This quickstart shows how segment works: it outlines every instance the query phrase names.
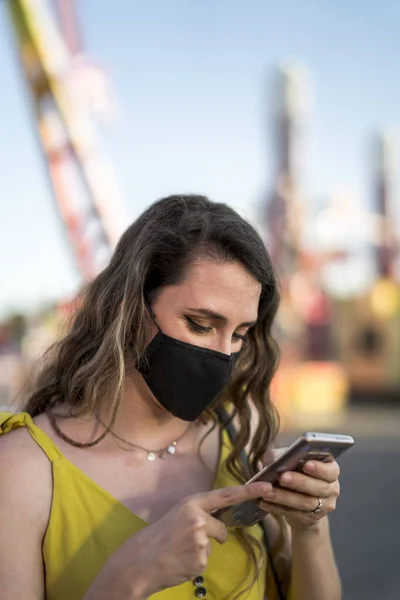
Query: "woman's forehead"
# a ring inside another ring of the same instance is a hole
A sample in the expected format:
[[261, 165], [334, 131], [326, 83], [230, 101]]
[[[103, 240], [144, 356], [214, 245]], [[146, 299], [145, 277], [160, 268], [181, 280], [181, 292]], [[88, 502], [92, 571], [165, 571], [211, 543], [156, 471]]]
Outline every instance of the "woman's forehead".
[[206, 309], [225, 316], [228, 320], [255, 321], [257, 317], [261, 288], [260, 283], [238, 263], [203, 261], [198, 260], [187, 271], [184, 281], [178, 285], [165, 290], [171, 301], [175, 301], [183, 306]]

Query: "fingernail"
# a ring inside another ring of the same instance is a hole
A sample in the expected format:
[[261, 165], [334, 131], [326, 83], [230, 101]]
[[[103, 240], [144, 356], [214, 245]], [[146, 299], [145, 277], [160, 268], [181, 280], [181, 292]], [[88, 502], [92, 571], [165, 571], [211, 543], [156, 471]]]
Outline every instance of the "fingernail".
[[305, 466], [307, 470], [312, 471], [314, 471], [316, 469], [316, 465], [315, 462], [311, 461], [308, 461]]
[[281, 478], [281, 482], [284, 484], [288, 484], [292, 482], [293, 480], [293, 478], [291, 474], [289, 473], [284, 473]]
[[271, 498], [269, 499], [275, 498], [276, 494], [277, 493], [273, 490], [271, 491], [270, 491], [266, 494], [266, 498]]
[[269, 491], [273, 489], [272, 484], [267, 482], [263, 482], [263, 491], [264, 493], [268, 493]]

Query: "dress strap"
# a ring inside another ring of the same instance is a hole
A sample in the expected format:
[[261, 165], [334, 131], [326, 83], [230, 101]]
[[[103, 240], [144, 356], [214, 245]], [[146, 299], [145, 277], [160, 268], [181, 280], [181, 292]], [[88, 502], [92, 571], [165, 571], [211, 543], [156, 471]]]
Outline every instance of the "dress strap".
[[9, 412], [0, 412], [0, 435], [6, 434], [15, 429], [26, 426], [31, 436], [47, 456], [51, 462], [55, 461], [62, 457], [62, 454], [53, 441], [43, 430], [36, 425], [29, 414], [25, 412], [17, 413], [16, 414]]

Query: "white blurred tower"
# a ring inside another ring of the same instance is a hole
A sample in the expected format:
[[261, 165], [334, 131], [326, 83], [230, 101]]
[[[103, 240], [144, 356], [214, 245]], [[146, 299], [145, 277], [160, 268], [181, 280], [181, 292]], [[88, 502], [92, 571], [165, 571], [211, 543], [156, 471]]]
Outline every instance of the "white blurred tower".
[[383, 278], [390, 278], [394, 277], [394, 267], [396, 256], [396, 245], [394, 222], [393, 208], [392, 204], [393, 200], [394, 172], [394, 145], [392, 136], [386, 132], [381, 132], [375, 136], [373, 157], [374, 161], [374, 208], [378, 214], [378, 230], [376, 250], [376, 264], [378, 277]]
[[295, 266], [297, 253], [301, 244], [301, 236], [304, 215], [299, 196], [299, 185], [301, 125], [305, 111], [305, 99], [308, 75], [306, 68], [302, 65], [280, 66], [275, 74], [274, 85], [273, 130], [274, 130], [273, 145], [274, 174], [273, 191], [268, 203], [266, 211], [266, 217], [268, 233], [267, 238], [267, 243], [275, 264], [287, 273], [292, 272]]

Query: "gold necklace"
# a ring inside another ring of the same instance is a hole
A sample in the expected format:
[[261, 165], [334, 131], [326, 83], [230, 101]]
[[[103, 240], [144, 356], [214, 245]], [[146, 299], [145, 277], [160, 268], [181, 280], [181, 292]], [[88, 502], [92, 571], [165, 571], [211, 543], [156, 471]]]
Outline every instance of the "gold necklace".
[[[177, 444], [188, 432], [192, 424], [190, 423], [186, 430], [177, 438], [173, 441], [166, 447], [159, 449], [148, 449], [124, 439], [113, 431], [110, 431], [111, 435], [116, 439], [135, 449], [143, 451], [147, 453], [147, 457], [148, 461], [153, 462], [157, 456], [160, 459], [164, 459], [167, 452], [171, 456], [175, 455]], [[103, 427], [106, 425], [97, 417], [98, 420]]]

